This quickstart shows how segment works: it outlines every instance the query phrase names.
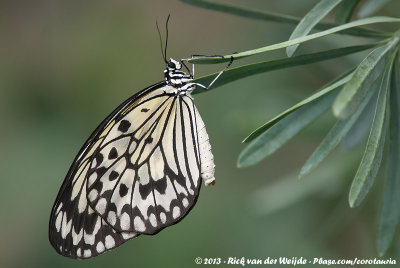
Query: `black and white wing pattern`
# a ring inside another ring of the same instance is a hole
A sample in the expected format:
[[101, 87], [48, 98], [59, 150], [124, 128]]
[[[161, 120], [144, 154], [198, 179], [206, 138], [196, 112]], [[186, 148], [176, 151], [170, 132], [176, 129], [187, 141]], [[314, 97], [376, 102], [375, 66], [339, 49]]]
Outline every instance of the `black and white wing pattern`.
[[81, 150], [70, 169], [57, 197], [51, 213], [49, 233], [50, 242], [59, 254], [73, 258], [90, 258], [109, 250], [140, 234], [155, 234], [164, 228], [180, 221], [195, 204], [198, 196], [202, 177], [206, 185], [214, 182], [214, 164], [208, 137], [202, 120], [187, 89], [169, 85], [163, 82], [142, 91], [119, 106], [95, 131]]
[[164, 86], [164, 83], [158, 83], [136, 94], [123, 103], [106, 118], [92, 134], [81, 149], [73, 163], [61, 187], [54, 204], [52, 210], [49, 223], [49, 239], [52, 245], [59, 254], [72, 258], [88, 258], [96, 256], [108, 250], [116, 247], [139, 234], [131, 232], [118, 232], [108, 225], [89, 205], [86, 192], [87, 174], [95, 151], [107, 135], [112, 127], [125, 110], [139, 101], [142, 96], [158, 88]]
[[103, 140], [94, 154], [94, 159], [88, 172], [87, 196], [90, 206], [113, 228], [120, 232], [134, 232], [144, 234], [154, 234], [164, 228], [177, 222], [184, 217], [196, 202], [201, 182], [200, 178], [200, 158], [197, 126], [204, 126], [190, 96], [185, 94], [177, 94], [176, 89], [170, 86], [166, 86], [149, 94], [144, 100], [127, 114], [111, 128], [107, 137]]

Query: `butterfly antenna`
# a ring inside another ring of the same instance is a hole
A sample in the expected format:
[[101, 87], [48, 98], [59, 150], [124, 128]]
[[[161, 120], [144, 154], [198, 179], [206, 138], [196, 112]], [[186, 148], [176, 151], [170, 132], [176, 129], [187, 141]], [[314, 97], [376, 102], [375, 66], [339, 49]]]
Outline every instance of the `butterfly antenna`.
[[168, 23], [170, 18], [170, 14], [169, 14], [166, 21], [166, 38], [164, 50], [164, 59], [166, 63], [167, 61], [167, 54], [168, 38]]
[[159, 37], [161, 48], [161, 50], [162, 56], [166, 64], [168, 64], [167, 60], [166, 59], [166, 55], [165, 57], [164, 51], [162, 39], [160, 31], [157, 20], [156, 19], [156, 24], [157, 30]]

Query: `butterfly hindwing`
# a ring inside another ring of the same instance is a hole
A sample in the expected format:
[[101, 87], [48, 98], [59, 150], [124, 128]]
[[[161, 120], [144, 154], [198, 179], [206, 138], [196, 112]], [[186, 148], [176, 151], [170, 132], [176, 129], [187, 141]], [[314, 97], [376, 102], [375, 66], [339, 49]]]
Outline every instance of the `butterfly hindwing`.
[[183, 218], [196, 202], [200, 186], [200, 162], [196, 122], [198, 113], [190, 96], [175, 94], [174, 87], [167, 87], [157, 90], [148, 96], [116, 122], [94, 154], [94, 159], [88, 174], [87, 194], [90, 205], [109, 225], [120, 232], [134, 232], [146, 234], [153, 234]]

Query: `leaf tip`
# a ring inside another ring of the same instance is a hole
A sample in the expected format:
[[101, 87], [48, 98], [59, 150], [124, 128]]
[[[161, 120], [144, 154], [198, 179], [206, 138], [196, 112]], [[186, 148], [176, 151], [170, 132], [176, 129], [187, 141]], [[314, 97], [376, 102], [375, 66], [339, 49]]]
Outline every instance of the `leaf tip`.
[[243, 157], [242, 154], [240, 154], [237, 160], [236, 166], [238, 167], [236, 168], [243, 168], [249, 166], [243, 161]]
[[378, 248], [378, 254], [380, 258], [381, 256], [381, 258], [385, 255], [386, 251], [386, 250]]
[[295, 51], [296, 47], [297, 46], [291, 46], [286, 48], [286, 53], [288, 57], [292, 57]]
[[382, 225], [380, 225], [379, 228], [377, 240], [377, 252], [379, 256], [379, 257], [383, 257], [387, 252], [391, 245], [393, 241], [394, 235], [394, 233], [390, 233], [392, 234], [388, 236], [388, 233], [386, 232], [382, 229]]
[[241, 168], [239, 169], [250, 167], [248, 166], [252, 166], [251, 165], [247, 163], [241, 162], [238, 161], [237, 164], [237, 168]]
[[310, 172], [303, 167], [300, 171], [298, 177], [298, 179], [301, 179], [305, 175], [309, 173]]
[[332, 111], [334, 116], [339, 119], [346, 119], [348, 115], [346, 110], [343, 104], [340, 102], [335, 101], [333, 105], [332, 106]]
[[254, 132], [252, 133], [245, 138], [243, 139], [242, 143], [247, 143], [251, 141], [255, 138], [254, 136]]
[[359, 206], [362, 200], [359, 195], [355, 194], [352, 190], [353, 189], [350, 189], [349, 200], [349, 204], [350, 208], [355, 208]]
[[336, 100], [332, 106], [332, 111], [333, 115], [337, 118], [339, 118], [341, 113], [341, 107], [340, 107], [341, 105], [337, 103], [337, 102]]

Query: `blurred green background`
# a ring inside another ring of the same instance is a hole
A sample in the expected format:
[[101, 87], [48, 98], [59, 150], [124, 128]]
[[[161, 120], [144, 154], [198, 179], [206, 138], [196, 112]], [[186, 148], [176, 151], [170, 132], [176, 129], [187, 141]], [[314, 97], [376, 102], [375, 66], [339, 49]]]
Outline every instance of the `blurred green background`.
[[[202, 189], [197, 205], [183, 221], [153, 236], [141, 236], [104, 255], [85, 261], [72, 260], [59, 256], [50, 245], [47, 236], [49, 214], [60, 186], [75, 155], [91, 132], [109, 112], [134, 93], [162, 79], [163, 64], [155, 22], [156, 18], [162, 26], [167, 15], [171, 14], [168, 57], [184, 58], [194, 54], [222, 54], [251, 49], [283, 41], [289, 37], [294, 25], [255, 21], [190, 6], [174, 0], [140, 1], [61, 1], [41, 0], [37, 1], [0, 1], [0, 106], [1, 111], [0, 168], [1, 172], [0, 201], [1, 214], [0, 229], [0, 267], [182, 267], [195, 266], [194, 257], [237, 257], [260, 258], [275, 257], [376, 258], [375, 239], [383, 180], [378, 179], [373, 191], [359, 209], [349, 209], [347, 201], [349, 185], [362, 154], [362, 145], [351, 152], [339, 149], [313, 174], [300, 180], [296, 179], [299, 169], [327, 132], [334, 121], [330, 113], [320, 118], [282, 149], [256, 167], [236, 169], [236, 159], [243, 146], [240, 141], [255, 128], [302, 99], [334, 77], [357, 64], [367, 52], [335, 60], [250, 77], [195, 97], [197, 106], [206, 124], [215, 157], [217, 182], [215, 186]], [[298, 16], [304, 15], [317, 1], [255, 1], [230, 1], [230, 2]], [[369, 41], [358, 38], [335, 36], [301, 45], [299, 53], [321, 50]], [[267, 58], [284, 57], [284, 50], [234, 63], [234, 66]], [[400, 8], [400, 1], [394, 1], [379, 13], [393, 17]], [[223, 66], [197, 66], [197, 76], [219, 70]], [[400, 246], [396, 243], [387, 257], [394, 257]]]

